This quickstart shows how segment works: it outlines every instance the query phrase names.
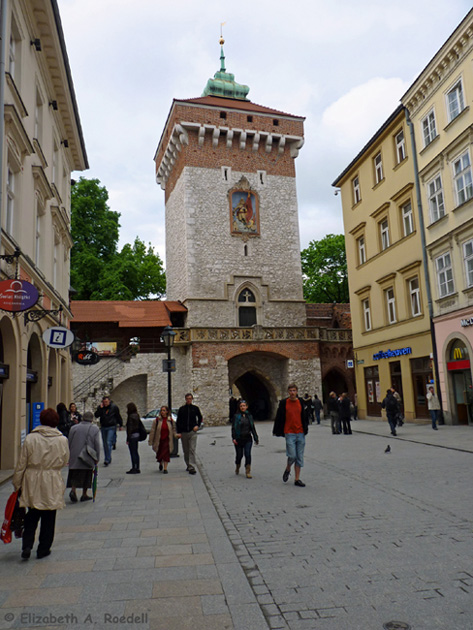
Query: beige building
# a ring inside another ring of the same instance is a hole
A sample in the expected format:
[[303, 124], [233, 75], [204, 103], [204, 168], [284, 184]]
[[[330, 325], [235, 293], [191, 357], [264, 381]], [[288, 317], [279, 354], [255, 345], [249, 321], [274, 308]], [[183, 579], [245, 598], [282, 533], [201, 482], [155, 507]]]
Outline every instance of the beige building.
[[439, 368], [439, 382], [446, 422], [473, 424], [473, 403], [471, 362], [473, 355], [473, 178], [472, 174], [473, 142], [473, 14], [472, 9], [425, 68], [403, 97], [402, 102], [408, 110], [413, 126], [417, 145], [419, 186], [426, 229], [425, 236], [432, 295], [433, 311]]
[[5, 72], [0, 78], [4, 87], [4, 124], [0, 171], [1, 181], [1, 207], [0, 280], [18, 278], [32, 284], [39, 293], [39, 301], [27, 311], [14, 314], [4, 310], [0, 311], [0, 468], [7, 469], [15, 465], [22, 438], [31, 428], [31, 413], [35, 402], [55, 407], [58, 402], [70, 403], [71, 392], [70, 357], [68, 349], [49, 348], [42, 338], [44, 330], [59, 325], [68, 327], [71, 314], [69, 308], [69, 265], [72, 242], [70, 234], [70, 178], [72, 170], [84, 170], [88, 165], [68, 59], [56, 0], [14, 0], [7, 3], [6, 32], [1, 34]]
[[400, 105], [332, 185], [341, 189], [347, 256], [359, 417], [381, 416], [381, 403], [389, 386], [394, 385], [403, 399], [404, 413], [407, 420], [427, 416], [425, 397], [425, 383], [432, 380], [431, 339], [422, 261], [422, 250], [416, 202], [414, 168], [404, 108]]

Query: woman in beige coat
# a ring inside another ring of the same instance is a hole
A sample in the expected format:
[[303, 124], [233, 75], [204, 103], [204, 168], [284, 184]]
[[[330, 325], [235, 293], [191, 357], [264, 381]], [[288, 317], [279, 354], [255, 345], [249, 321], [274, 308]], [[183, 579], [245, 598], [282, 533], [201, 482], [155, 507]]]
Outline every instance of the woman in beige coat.
[[156, 454], [156, 458], [159, 463], [159, 469], [165, 474], [169, 474], [167, 469], [170, 458], [170, 454], [173, 449], [173, 438], [176, 437], [176, 426], [168, 406], [161, 406], [159, 417], [154, 420], [150, 431], [149, 442]]
[[35, 534], [39, 521], [41, 520], [37, 558], [43, 558], [49, 555], [51, 546], [54, 538], [56, 510], [64, 508], [64, 496], [65, 486], [61, 472], [62, 468], [67, 465], [69, 458], [68, 439], [56, 428], [59, 422], [59, 417], [56, 411], [52, 409], [47, 409], [40, 412], [40, 425], [26, 436], [13, 477], [12, 482], [16, 491], [21, 489], [20, 506], [29, 508], [25, 518], [21, 557], [26, 560], [30, 557], [35, 538]]

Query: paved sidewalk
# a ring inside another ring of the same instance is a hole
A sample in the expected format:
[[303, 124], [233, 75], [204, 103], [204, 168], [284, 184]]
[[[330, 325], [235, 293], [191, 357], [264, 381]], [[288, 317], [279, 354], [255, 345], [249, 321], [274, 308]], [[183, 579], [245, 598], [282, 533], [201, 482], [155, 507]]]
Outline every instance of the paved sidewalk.
[[[79, 628], [93, 629], [119, 627], [137, 630], [186, 630], [267, 629], [267, 623], [199, 474], [192, 476], [185, 472], [183, 456], [171, 460], [168, 475], [159, 474], [153, 452], [146, 442], [140, 445], [142, 475], [124, 475], [131, 465], [125, 438], [125, 433], [121, 431], [111, 467], [99, 469], [99, 485], [96, 502], [71, 504], [67, 494], [65, 509], [58, 512], [56, 534], [51, 556], [38, 561], [34, 553], [29, 561], [20, 560], [20, 541], [15, 540], [9, 545], [0, 544], [0, 628]], [[0, 504], [3, 509], [12, 487], [8, 482], [0, 487]]]
[[[145, 443], [140, 445], [142, 475], [126, 475], [130, 462], [124, 432], [119, 433], [119, 443], [110, 468], [100, 467], [97, 502], [71, 505], [66, 493], [66, 509], [59, 512], [51, 557], [20, 561], [20, 540], [0, 547], [0, 628], [85, 629], [117, 628], [171, 630], [261, 630], [269, 628], [292, 630], [381, 630], [387, 621], [402, 621], [415, 630], [470, 630], [473, 626], [473, 570], [473, 505], [471, 498], [473, 428], [443, 426], [436, 432], [427, 424], [405, 424], [394, 439], [386, 421], [361, 420], [352, 423], [354, 436], [332, 436], [328, 421], [310, 427], [302, 478], [308, 484], [305, 489], [294, 488], [292, 476], [286, 485], [281, 478], [285, 460], [284, 440], [271, 436], [272, 423], [257, 423], [261, 446], [253, 447], [253, 479], [235, 475], [229, 426], [205, 428], [198, 438], [199, 473], [192, 477], [185, 472], [182, 456], [171, 460], [168, 475], [159, 474], [152, 450]], [[12, 487], [8, 482], [0, 486], [0, 507], [4, 506]], [[383, 453], [387, 444], [391, 445], [390, 455]]]

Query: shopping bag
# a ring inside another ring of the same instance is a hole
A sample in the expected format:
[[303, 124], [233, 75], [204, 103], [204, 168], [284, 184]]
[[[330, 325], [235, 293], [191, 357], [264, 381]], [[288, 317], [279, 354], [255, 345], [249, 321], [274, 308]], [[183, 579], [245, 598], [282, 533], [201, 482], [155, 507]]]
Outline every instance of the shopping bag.
[[10, 543], [12, 539], [11, 523], [18, 497], [18, 491], [14, 491], [10, 496], [7, 502], [5, 510], [5, 515], [0, 534], [0, 539], [6, 544]]

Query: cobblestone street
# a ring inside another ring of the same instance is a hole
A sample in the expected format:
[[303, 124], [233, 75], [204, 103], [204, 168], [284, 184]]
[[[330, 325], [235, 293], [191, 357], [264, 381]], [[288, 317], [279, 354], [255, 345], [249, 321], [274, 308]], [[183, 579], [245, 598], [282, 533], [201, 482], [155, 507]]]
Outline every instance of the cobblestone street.
[[[387, 423], [359, 421], [353, 423], [354, 436], [333, 436], [327, 424], [310, 428], [302, 477], [308, 487], [296, 488], [290, 478], [286, 485], [281, 479], [285, 464], [284, 439], [271, 437], [271, 425], [258, 425], [262, 445], [253, 447], [253, 480], [235, 476], [232, 466], [233, 448], [228, 437], [229, 430], [212, 429], [216, 444], [212, 447], [206, 439], [199, 453], [205, 462], [205, 476], [215, 503], [271, 627], [310, 628], [326, 630], [382, 628], [389, 621], [401, 621], [416, 629], [471, 629], [473, 616], [472, 525], [473, 510], [470, 484], [472, 452], [459, 452], [456, 448], [472, 449], [473, 441], [467, 427], [442, 427], [434, 433], [428, 425], [403, 425], [398, 439], [388, 436]], [[392, 453], [383, 453], [388, 443]]]
[[[70, 505], [58, 514], [56, 537], [50, 558], [21, 562], [19, 540], [0, 547], [0, 628], [102, 628], [222, 630], [256, 630], [274, 628], [329, 630], [376, 630], [395, 620], [414, 630], [471, 630], [473, 614], [471, 463], [473, 454], [473, 433], [469, 427], [441, 427], [436, 433], [427, 425], [404, 425], [397, 438], [388, 437], [387, 422], [360, 421], [353, 423], [354, 436], [332, 436], [328, 423], [310, 426], [302, 478], [308, 487], [294, 487], [292, 475], [286, 485], [281, 481], [285, 463], [284, 439], [271, 436], [272, 423], [257, 423], [261, 445], [253, 447], [253, 479], [235, 475], [229, 427], [205, 428], [198, 438], [199, 474], [194, 477], [186, 474], [182, 457], [171, 461], [169, 476], [159, 473], [149, 447], [140, 447], [142, 475], [134, 478], [124, 474], [130, 463], [122, 432], [110, 467], [100, 469], [97, 503]], [[3, 507], [12, 488], [7, 482], [0, 487], [0, 501]], [[389, 443], [392, 453], [383, 452]]]

